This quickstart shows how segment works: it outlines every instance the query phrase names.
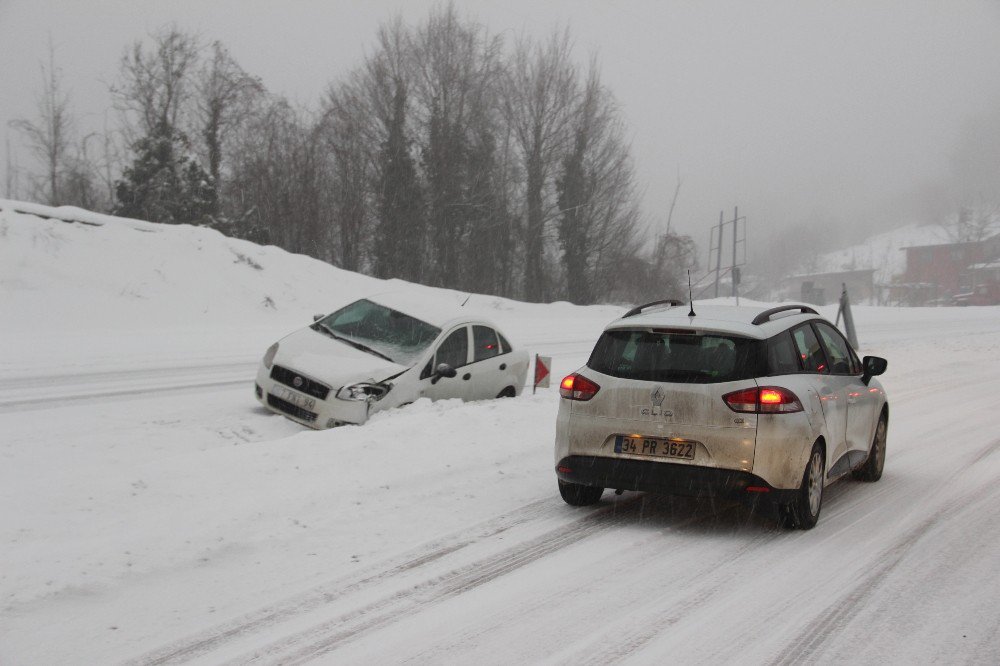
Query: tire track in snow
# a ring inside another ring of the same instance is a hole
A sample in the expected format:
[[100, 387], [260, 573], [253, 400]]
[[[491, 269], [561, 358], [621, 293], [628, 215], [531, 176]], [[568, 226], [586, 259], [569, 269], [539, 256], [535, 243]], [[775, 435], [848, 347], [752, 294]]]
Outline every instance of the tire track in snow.
[[252, 384], [256, 365], [241, 362], [232, 364], [166, 368], [154, 368], [137, 371], [120, 371], [51, 376], [23, 377], [0, 382], [0, 413], [65, 406], [70, 403], [125, 397], [142, 397], [162, 393], [178, 393]]
[[[971, 488], [951, 499], [936, 511], [903, 534], [897, 541], [874, 559], [875, 565], [845, 594], [802, 630], [799, 635], [777, 658], [773, 663], [785, 666], [809, 661], [822, 646], [828, 640], [853, 617], [856, 608], [863, 606], [876, 592], [888, 574], [892, 572], [922, 538], [943, 521], [971, 507], [988, 503], [995, 504], [994, 497], [1000, 494], [1000, 488], [994, 479]], [[943, 482], [941, 486], [948, 487], [956, 477], [998, 450], [1000, 440], [994, 440], [974, 453], [970, 459]]]
[[359, 608], [353, 608], [319, 624], [285, 637], [263, 648], [225, 663], [234, 664], [260, 663], [290, 665], [306, 663], [329, 654], [345, 644], [394, 623], [422, 610], [477, 588], [571, 545], [632, 520], [641, 512], [641, 495], [594, 511], [575, 521], [523, 542], [496, 555], [468, 563]]
[[[527, 600], [520, 599], [518, 604], [499, 614], [491, 614], [489, 626], [474, 626], [452, 635], [447, 641], [430, 647], [416, 654], [407, 657], [400, 663], [440, 663], [454, 658], [454, 649], [463, 645], [474, 644], [482, 637], [493, 632], [496, 626], [502, 627], [540, 611], [551, 610], [558, 613], [558, 603], [579, 589], [579, 580], [565, 581], [553, 591], [542, 596]], [[710, 522], [720, 514], [732, 510], [738, 503], [729, 503], [721, 506], [712, 506], [710, 510], [703, 510], [688, 518], [681, 520], [642, 538], [641, 544], [631, 543], [629, 548], [634, 557], [635, 547], [650, 547], [658, 558], [665, 558], [668, 552], [690, 545], [668, 537], [679, 530]], [[598, 655], [591, 659], [593, 651], [589, 649], [583, 650], [574, 658], [566, 661], [573, 664], [594, 663], [609, 663], [618, 651], [617, 647], [605, 655]], [[738, 551], [722, 560], [726, 563], [737, 560], [767, 537], [761, 536], [739, 547]], [[684, 584], [685, 588], [719, 565], [716, 561], [707, 562]], [[652, 581], [644, 580], [640, 584], [647, 592]], [[652, 496], [644, 494], [635, 500], [643, 503]], [[668, 581], [670, 588], [677, 589], [678, 580]], [[611, 556], [617, 561], [620, 554]]]
[[[581, 650], [574, 658], [563, 660], [563, 663], [598, 666], [605, 664], [619, 663], [629, 658], [651, 641], [684, 619], [686, 615], [704, 606], [725, 590], [729, 584], [745, 577], [745, 572], [734, 567], [744, 557], [756, 551], [761, 543], [769, 537], [763, 534], [746, 542], [720, 561], [707, 562], [703, 569], [683, 582], [683, 587], [694, 588], [678, 603], [672, 604], [666, 609], [654, 604], [655, 611], [650, 613], [651, 605], [637, 610], [636, 616], [656, 616], [658, 621], [651, 626], [634, 623], [630, 614], [625, 630], [606, 630], [601, 637], [614, 637], [595, 640], [598, 648]], [[705, 587], [705, 580], [709, 576], [713, 581], [711, 586]], [[677, 581], [673, 580], [668, 582], [672, 589], [677, 589]], [[651, 596], [656, 596], [656, 592], [650, 592]]]
[[384, 563], [378, 571], [341, 578], [315, 587], [258, 610], [181, 639], [125, 662], [134, 665], [154, 665], [180, 663], [209, 653], [247, 636], [310, 612], [350, 595], [370, 588], [440, 559], [483, 539], [491, 538], [519, 525], [553, 514], [563, 505], [548, 497], [428, 543], [423, 546]]

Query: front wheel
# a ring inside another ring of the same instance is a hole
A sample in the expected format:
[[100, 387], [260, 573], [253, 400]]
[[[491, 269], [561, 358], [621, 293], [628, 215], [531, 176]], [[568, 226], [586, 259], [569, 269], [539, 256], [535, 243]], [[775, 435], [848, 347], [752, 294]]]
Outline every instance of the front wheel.
[[853, 472], [854, 479], [870, 482], [878, 481], [881, 477], [884, 467], [886, 452], [887, 426], [887, 419], [884, 412], [878, 422], [868, 458], [862, 466]]
[[822, 503], [825, 468], [825, 460], [822, 445], [817, 441], [813, 446], [810, 457], [803, 475], [803, 480], [794, 500], [790, 503], [780, 507], [780, 521], [786, 527], [794, 529], [810, 529], [815, 526], [818, 520]]
[[592, 505], [598, 502], [603, 494], [604, 488], [566, 482], [558, 479], [558, 485], [561, 496], [566, 503], [575, 506], [587, 506]]

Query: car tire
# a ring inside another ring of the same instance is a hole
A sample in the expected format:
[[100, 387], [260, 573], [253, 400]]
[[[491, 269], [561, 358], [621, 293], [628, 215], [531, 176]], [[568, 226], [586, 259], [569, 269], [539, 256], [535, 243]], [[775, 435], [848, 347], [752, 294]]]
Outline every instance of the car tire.
[[881, 477], [883, 472], [886, 453], [887, 425], [887, 416], [883, 412], [877, 425], [868, 457], [864, 464], [853, 472], [853, 477], [861, 481], [872, 482], [878, 481]]
[[604, 492], [604, 488], [566, 482], [558, 480], [560, 494], [565, 502], [573, 506], [589, 506], [598, 502]]
[[779, 507], [779, 515], [782, 525], [791, 529], [810, 529], [817, 524], [822, 504], [823, 488], [825, 473], [825, 459], [822, 443], [816, 442], [813, 446], [803, 476], [803, 480], [794, 500], [790, 503]]
[[513, 386], [507, 386], [495, 397], [499, 398], [511, 398], [516, 396], [516, 391]]

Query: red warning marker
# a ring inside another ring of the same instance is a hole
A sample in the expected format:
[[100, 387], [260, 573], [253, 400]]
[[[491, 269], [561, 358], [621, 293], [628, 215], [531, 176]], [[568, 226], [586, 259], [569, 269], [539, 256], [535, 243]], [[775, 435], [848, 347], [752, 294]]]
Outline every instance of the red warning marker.
[[536, 354], [535, 361], [534, 388], [537, 389], [538, 387], [545, 388], [549, 388], [551, 361], [551, 357], [542, 357]]

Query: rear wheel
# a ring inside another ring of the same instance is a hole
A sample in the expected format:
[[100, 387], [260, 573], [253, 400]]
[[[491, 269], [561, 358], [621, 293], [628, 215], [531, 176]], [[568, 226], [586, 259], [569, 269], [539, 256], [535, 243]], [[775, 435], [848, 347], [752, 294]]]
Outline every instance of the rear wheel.
[[513, 386], [506, 386], [497, 396], [497, 398], [511, 398], [516, 396], [516, 392]]
[[883, 473], [886, 451], [887, 425], [887, 418], [884, 413], [880, 418], [876, 428], [868, 458], [862, 466], [853, 472], [854, 479], [870, 482], [878, 481]]
[[566, 482], [558, 480], [559, 491], [564, 501], [568, 504], [575, 506], [587, 506], [592, 505], [598, 502], [603, 494], [604, 488]]
[[810, 457], [803, 475], [803, 480], [794, 500], [789, 504], [780, 507], [780, 521], [786, 527], [794, 529], [811, 529], [817, 523], [822, 503], [823, 488], [825, 471], [825, 462], [822, 444], [816, 442], [813, 446]]

